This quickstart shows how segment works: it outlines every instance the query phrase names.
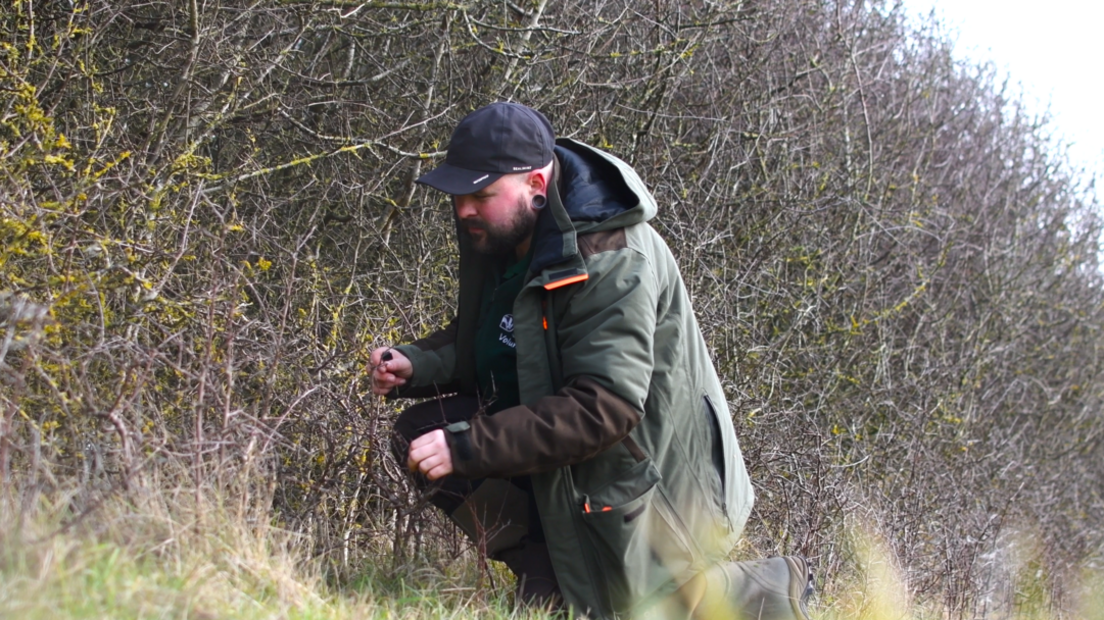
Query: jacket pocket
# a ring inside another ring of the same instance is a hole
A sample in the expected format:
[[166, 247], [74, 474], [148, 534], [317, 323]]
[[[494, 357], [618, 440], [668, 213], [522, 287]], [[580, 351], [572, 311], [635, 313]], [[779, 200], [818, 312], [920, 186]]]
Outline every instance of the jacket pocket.
[[711, 467], [706, 476], [711, 483], [712, 494], [710, 493], [717, 516], [721, 517], [728, 530], [732, 531], [732, 524], [728, 512], [726, 482], [727, 477], [724, 446], [721, 431], [721, 419], [708, 394], [702, 396], [704, 408], [704, 414], [708, 427], [710, 439]]
[[613, 615], [624, 614], [658, 594], [665, 594], [665, 586], [684, 576], [691, 564], [692, 557], [683, 532], [679, 531], [669, 505], [657, 488], [661, 475], [649, 458], [638, 463], [612, 482], [584, 499], [581, 509], [584, 528], [591, 544], [584, 552], [601, 582], [598, 588]]

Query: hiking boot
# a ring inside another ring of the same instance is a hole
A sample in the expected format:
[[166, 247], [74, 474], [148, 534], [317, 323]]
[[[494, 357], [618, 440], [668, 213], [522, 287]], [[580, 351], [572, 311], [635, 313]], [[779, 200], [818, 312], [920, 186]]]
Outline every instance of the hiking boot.
[[791, 575], [790, 584], [790, 598], [794, 605], [797, 617], [808, 620], [808, 601], [815, 592], [813, 575], [806, 559], [800, 556], [783, 556], [790, 570]]
[[729, 608], [741, 620], [809, 620], [807, 602], [813, 591], [813, 581], [807, 560], [798, 556], [786, 556], [746, 562], [723, 563], [711, 570], [709, 589], [722, 589]]

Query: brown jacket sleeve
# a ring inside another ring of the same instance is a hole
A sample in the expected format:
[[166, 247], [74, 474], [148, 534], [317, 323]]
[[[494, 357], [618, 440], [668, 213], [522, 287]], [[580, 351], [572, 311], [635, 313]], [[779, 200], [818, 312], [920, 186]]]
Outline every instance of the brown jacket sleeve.
[[624, 399], [583, 375], [574, 379], [556, 394], [542, 398], [531, 406], [516, 406], [490, 415], [471, 419], [469, 430], [454, 434], [446, 434], [452, 447], [453, 465], [456, 475], [464, 478], [503, 477], [524, 475], [551, 470], [587, 460], [621, 441], [641, 421], [640, 413]]

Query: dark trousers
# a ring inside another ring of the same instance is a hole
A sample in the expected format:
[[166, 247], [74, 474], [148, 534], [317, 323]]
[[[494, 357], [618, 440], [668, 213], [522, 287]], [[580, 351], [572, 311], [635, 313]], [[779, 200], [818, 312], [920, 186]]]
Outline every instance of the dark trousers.
[[[505, 563], [518, 578], [517, 597], [519, 601], [554, 608], [563, 604], [548, 553], [529, 476], [506, 479], [484, 479], [470, 480], [450, 476], [431, 482], [420, 473], [413, 473], [414, 485], [421, 490], [433, 489], [428, 499], [458, 525], [487, 556]], [[480, 410], [479, 401], [475, 396], [458, 395], [416, 404], [403, 411], [395, 423], [392, 436], [392, 448], [397, 461], [404, 466], [407, 462], [410, 442], [427, 433], [460, 421], [470, 420]]]

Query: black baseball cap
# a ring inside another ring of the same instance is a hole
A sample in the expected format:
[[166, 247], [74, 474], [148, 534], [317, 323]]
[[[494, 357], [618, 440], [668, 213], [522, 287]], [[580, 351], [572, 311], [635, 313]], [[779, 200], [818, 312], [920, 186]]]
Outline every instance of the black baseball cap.
[[529, 171], [544, 167], [553, 160], [554, 132], [548, 119], [538, 111], [518, 103], [498, 102], [473, 111], [463, 118], [453, 132], [444, 162], [428, 173], [418, 178], [418, 182], [452, 195], [462, 195], [476, 192], [493, 183], [504, 175]]

